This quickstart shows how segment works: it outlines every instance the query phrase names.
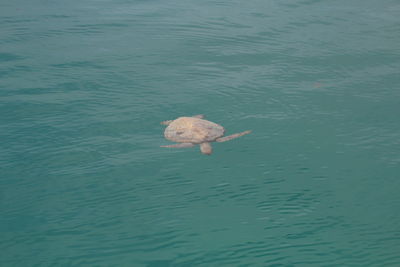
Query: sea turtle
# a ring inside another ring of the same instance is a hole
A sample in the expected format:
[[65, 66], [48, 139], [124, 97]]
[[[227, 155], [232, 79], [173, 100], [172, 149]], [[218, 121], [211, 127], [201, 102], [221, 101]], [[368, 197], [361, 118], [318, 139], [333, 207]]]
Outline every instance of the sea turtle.
[[225, 130], [222, 126], [210, 121], [204, 119], [203, 114], [190, 117], [180, 117], [174, 120], [169, 120], [160, 123], [164, 125], [168, 125], [164, 133], [165, 138], [178, 143], [177, 144], [162, 146], [160, 147], [181, 148], [192, 147], [198, 144], [202, 153], [209, 155], [212, 153], [212, 148], [210, 142], [225, 142], [250, 133], [252, 131], [246, 131], [223, 137]]

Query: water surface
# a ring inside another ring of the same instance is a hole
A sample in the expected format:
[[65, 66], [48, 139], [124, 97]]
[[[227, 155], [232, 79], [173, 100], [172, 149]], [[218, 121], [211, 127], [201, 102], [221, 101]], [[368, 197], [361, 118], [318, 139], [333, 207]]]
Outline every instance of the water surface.
[[[399, 100], [400, 94], [399, 1], [260, 1], [144, 1], [110, 0], [34, 1], [19, 0], [0, 2], [0, 266], [370, 266], [400, 266], [400, 201], [399, 197], [400, 145]], [[158, 147], [171, 143], [163, 138], [161, 121], [194, 114], [205, 114], [207, 119], [221, 124], [231, 133], [252, 129], [253, 133], [230, 142], [214, 144], [214, 155], [202, 156], [197, 148], [169, 149]]]

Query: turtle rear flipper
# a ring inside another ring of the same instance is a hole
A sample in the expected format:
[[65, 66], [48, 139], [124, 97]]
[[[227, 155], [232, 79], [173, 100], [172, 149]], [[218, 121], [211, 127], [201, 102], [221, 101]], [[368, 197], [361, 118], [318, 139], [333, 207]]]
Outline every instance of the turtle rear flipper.
[[196, 115], [192, 116], [192, 117], [200, 119], [203, 119], [205, 116], [203, 114], [200, 114]]
[[168, 121], [163, 121], [159, 124], [164, 125], [168, 125], [172, 122], [174, 121], [172, 120], [166, 120]]
[[[167, 125], [167, 126], [172, 122], [175, 120], [166, 120], [168, 121], [163, 121], [159, 124], [163, 125]], [[204, 115], [203, 114], [200, 114], [192, 116], [194, 118], [203, 119], [204, 117]]]
[[233, 134], [225, 137], [218, 138], [214, 141], [219, 142], [223, 142], [231, 140], [242, 136], [247, 134], [251, 133], [251, 130], [247, 130], [249, 131], [245, 131], [240, 133]]

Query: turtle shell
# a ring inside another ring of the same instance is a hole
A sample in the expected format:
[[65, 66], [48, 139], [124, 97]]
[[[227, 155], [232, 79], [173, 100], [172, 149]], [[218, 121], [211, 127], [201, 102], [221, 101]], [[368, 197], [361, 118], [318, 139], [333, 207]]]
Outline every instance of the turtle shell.
[[191, 117], [180, 117], [169, 124], [169, 125], [165, 130], [164, 135], [166, 139], [176, 142], [185, 143], [195, 143], [211, 142], [220, 137], [224, 135], [225, 129], [221, 126], [215, 123], [205, 120], [197, 118]]

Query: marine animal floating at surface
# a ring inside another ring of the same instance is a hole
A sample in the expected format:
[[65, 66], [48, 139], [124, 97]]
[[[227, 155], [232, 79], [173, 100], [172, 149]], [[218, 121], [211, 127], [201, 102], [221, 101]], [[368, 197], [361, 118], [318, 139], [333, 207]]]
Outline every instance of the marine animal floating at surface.
[[211, 142], [224, 142], [251, 133], [250, 130], [234, 134], [228, 136], [224, 136], [225, 130], [222, 126], [213, 122], [204, 119], [203, 114], [190, 117], [180, 117], [174, 120], [163, 121], [161, 124], [169, 126], [165, 130], [164, 134], [165, 138], [178, 144], [162, 146], [160, 147], [179, 148], [183, 148], [192, 147], [199, 144], [202, 153], [208, 155], [212, 154], [212, 149]]

